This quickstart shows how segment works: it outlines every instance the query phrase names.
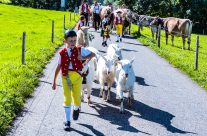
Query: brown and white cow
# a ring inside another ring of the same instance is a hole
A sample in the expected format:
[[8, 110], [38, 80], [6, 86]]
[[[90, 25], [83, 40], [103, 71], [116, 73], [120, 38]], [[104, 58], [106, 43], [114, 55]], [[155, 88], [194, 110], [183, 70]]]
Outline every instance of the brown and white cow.
[[164, 24], [165, 31], [166, 35], [166, 44], [168, 44], [168, 35], [170, 34], [172, 37], [171, 42], [172, 40], [172, 45], [174, 45], [174, 38], [175, 34], [177, 36], [181, 36], [183, 41], [183, 49], [185, 49], [185, 38], [189, 37], [188, 38], [188, 48], [190, 51], [190, 44], [192, 28], [192, 21], [188, 19], [182, 19], [173, 17], [169, 17], [165, 19]]

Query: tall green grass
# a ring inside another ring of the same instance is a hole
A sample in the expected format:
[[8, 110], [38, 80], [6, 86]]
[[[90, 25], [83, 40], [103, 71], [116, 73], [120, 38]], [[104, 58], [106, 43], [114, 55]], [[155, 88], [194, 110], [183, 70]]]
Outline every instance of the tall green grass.
[[[0, 4], [0, 67], [0, 135], [5, 134], [5, 130], [9, 127], [13, 119], [23, 106], [26, 98], [30, 96], [38, 82], [38, 78], [42, 73], [43, 69], [50, 58], [55, 51], [55, 49], [63, 43], [62, 39], [63, 35], [63, 14], [67, 15], [66, 22], [66, 28], [72, 28], [75, 24], [74, 20], [69, 23], [68, 19], [69, 13], [65, 12], [58, 11], [40, 10], [30, 8], [26, 8], [15, 6]], [[24, 31], [26, 32], [26, 65], [21, 65], [21, 46], [22, 42], [21, 38]], [[51, 43], [51, 22], [53, 19], [55, 22], [55, 43]]]
[[[137, 35], [137, 30], [138, 30], [137, 26], [133, 25], [132, 28], [132, 32], [135, 37], [141, 42], [146, 45], [149, 45], [150, 48], [154, 50], [157, 54], [163, 57], [169, 61], [172, 64], [188, 75], [192, 79], [198, 83], [199, 85], [207, 90], [207, 35], [199, 35], [200, 39], [199, 56], [198, 66], [198, 70], [194, 70], [195, 54], [196, 36], [198, 35], [192, 33], [191, 38], [191, 49], [189, 50], [184, 50], [182, 48], [182, 38], [180, 37], [175, 37], [174, 40], [174, 46], [171, 46], [171, 36], [169, 36], [168, 43], [168, 45], [165, 44], [165, 35], [164, 31], [161, 31], [161, 48], [158, 48], [156, 44], [158, 42], [152, 40], [151, 32], [149, 28], [145, 27], [143, 31], [142, 30], [141, 35]], [[186, 49], [187, 49], [187, 42], [186, 44]]]

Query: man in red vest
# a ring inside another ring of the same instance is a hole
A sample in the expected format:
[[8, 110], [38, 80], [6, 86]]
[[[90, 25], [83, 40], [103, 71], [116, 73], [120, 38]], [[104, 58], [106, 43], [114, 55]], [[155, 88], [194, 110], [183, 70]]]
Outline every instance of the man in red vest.
[[70, 31], [66, 31], [64, 38], [64, 40], [66, 47], [62, 49], [59, 53], [59, 59], [58, 64], [55, 71], [54, 82], [53, 80], [52, 89], [56, 91], [56, 82], [58, 74], [61, 70], [62, 76], [62, 83], [64, 95], [64, 105], [66, 118], [66, 122], [64, 122], [64, 129], [67, 131], [71, 130], [70, 129], [70, 124], [71, 118], [70, 120], [71, 108], [72, 108], [71, 103], [73, 99], [73, 120], [77, 120], [79, 116], [81, 100], [81, 96], [82, 78], [81, 73], [80, 73], [83, 67], [82, 60], [86, 60], [87, 61], [91, 59], [91, 58], [95, 56], [96, 55], [87, 49], [80, 46], [75, 46], [76, 44], [76, 40], [77, 36], [75, 31], [71, 30]]
[[80, 14], [85, 16], [86, 22], [85, 26], [86, 25], [88, 25], [88, 15], [90, 11], [89, 10], [89, 6], [86, 0], [84, 0], [81, 6], [81, 13]]

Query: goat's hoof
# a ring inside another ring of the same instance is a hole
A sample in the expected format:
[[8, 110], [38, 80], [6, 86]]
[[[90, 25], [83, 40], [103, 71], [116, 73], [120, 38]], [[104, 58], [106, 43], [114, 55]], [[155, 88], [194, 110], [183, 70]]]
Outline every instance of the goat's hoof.
[[100, 98], [102, 98], [102, 95], [99, 95]]

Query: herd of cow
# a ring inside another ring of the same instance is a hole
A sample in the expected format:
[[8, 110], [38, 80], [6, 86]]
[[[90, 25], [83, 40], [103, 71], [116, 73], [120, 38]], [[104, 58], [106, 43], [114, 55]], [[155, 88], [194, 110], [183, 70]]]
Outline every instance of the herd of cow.
[[[124, 17], [123, 26], [123, 33], [124, 35], [127, 31], [127, 27], [128, 28], [128, 32], [130, 35], [130, 31], [131, 25], [132, 23], [140, 25], [139, 26], [139, 32], [142, 30], [143, 26], [148, 26], [151, 28], [152, 36], [153, 40], [155, 32], [157, 38], [158, 26], [161, 25], [161, 28], [165, 30], [166, 40], [166, 44], [168, 44], [168, 35], [170, 35], [172, 36], [171, 41], [172, 41], [172, 45], [174, 45], [174, 36], [178, 36], [182, 37], [183, 43], [183, 49], [185, 49], [185, 39], [188, 38], [188, 49], [190, 49], [190, 43], [192, 28], [192, 21], [188, 19], [183, 19], [172, 17], [163, 18], [157, 17], [153, 17], [145, 15], [140, 15], [126, 8], [122, 8], [122, 16]], [[100, 22], [103, 19], [105, 14], [108, 14], [110, 19], [110, 29], [116, 28], [114, 26], [114, 19], [116, 15], [116, 10], [113, 10], [111, 7], [107, 6], [102, 6], [100, 13], [100, 18], [101, 18]], [[90, 16], [91, 14], [90, 18], [91, 22], [93, 17], [92, 16], [93, 8], [91, 5]]]

